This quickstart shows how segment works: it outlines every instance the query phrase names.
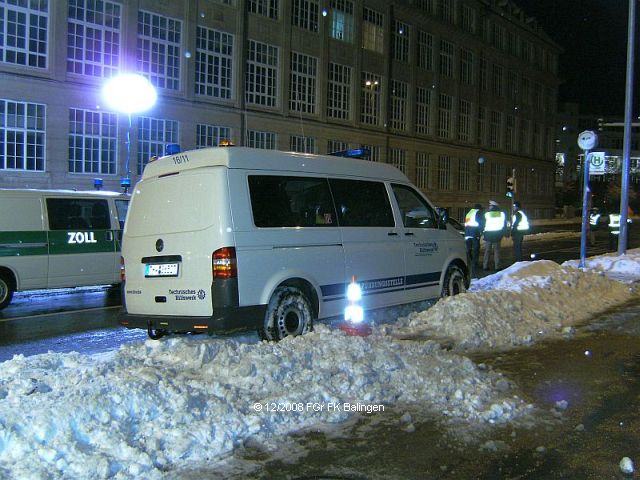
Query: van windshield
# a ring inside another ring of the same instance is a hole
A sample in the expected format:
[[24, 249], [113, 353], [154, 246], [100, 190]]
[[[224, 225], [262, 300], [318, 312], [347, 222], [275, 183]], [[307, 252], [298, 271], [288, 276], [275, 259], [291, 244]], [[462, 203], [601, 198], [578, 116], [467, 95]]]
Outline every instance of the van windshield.
[[126, 225], [127, 235], [134, 236], [143, 236], [202, 230], [213, 225], [215, 217], [213, 213], [215, 184], [214, 179], [215, 175], [201, 172], [197, 175], [183, 174], [141, 182], [136, 185], [133, 192]]

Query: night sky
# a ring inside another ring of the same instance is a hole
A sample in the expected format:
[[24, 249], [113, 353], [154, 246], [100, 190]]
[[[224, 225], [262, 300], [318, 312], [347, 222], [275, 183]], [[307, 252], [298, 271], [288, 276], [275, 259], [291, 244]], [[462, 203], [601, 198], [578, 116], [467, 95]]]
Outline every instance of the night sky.
[[[564, 49], [559, 62], [559, 72], [562, 83], [559, 92], [559, 102], [567, 101], [579, 103], [584, 113], [624, 116], [626, 72], [628, 0], [514, 0], [526, 13], [538, 19], [538, 23], [549, 36]], [[638, 113], [640, 102], [640, 72], [639, 23], [636, 19], [635, 45], [634, 114]], [[640, 12], [640, 4], [636, 8], [636, 13]]]

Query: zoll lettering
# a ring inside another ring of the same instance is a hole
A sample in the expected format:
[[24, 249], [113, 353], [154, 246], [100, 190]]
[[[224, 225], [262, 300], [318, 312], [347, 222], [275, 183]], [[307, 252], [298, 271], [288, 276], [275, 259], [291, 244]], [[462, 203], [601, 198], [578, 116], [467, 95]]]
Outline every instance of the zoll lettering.
[[94, 232], [67, 232], [68, 236], [68, 244], [76, 244], [93, 243], [97, 243], [94, 237]]

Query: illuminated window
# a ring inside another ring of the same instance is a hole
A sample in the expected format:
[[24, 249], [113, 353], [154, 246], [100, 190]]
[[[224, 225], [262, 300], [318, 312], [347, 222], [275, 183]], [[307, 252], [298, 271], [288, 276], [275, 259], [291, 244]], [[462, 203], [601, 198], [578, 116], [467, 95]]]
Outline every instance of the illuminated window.
[[148, 78], [152, 84], [158, 88], [174, 90], [179, 90], [180, 84], [181, 21], [148, 12], [138, 11], [137, 71]]
[[277, 83], [279, 48], [274, 46], [249, 39], [249, 49], [247, 62], [246, 83], [245, 89], [246, 95], [247, 104], [260, 105], [274, 108], [277, 104]]
[[153, 156], [164, 156], [164, 146], [169, 143], [179, 143], [178, 138], [178, 122], [173, 120], [153, 118], [149, 117], [138, 117], [138, 153], [137, 162], [138, 174], [141, 175], [145, 166]]
[[120, 67], [121, 23], [121, 5], [108, 1], [86, 3], [80, 0], [70, 0], [68, 5], [67, 48], [67, 72], [99, 77], [110, 77], [116, 73]]
[[354, 18], [353, 17], [353, 2], [349, 0], [331, 0], [330, 4], [331, 18], [331, 37], [335, 39], [344, 41], [349, 43], [353, 43]]
[[233, 83], [233, 35], [221, 31], [197, 26], [195, 76], [195, 93], [215, 98], [232, 99]]
[[0, 2], [0, 62], [39, 68], [47, 68], [47, 47], [49, 14], [48, 13], [48, 0], [41, 0], [21, 1], [14, 0]]
[[117, 114], [97, 111], [71, 108], [69, 112], [69, 150], [69, 172], [78, 173], [84, 173], [115, 174], [117, 162], [117, 129], [118, 119]]
[[363, 30], [363, 48], [379, 53], [384, 53], [384, 31], [383, 22], [384, 18], [382, 14], [374, 10], [364, 7], [363, 10], [363, 22], [362, 26]]
[[362, 72], [361, 103], [361, 122], [368, 125], [379, 125], [380, 121], [381, 97], [381, 77], [372, 73]]
[[42, 104], [23, 102], [17, 102], [9, 100], [0, 100], [0, 170], [39, 171], [45, 171], [45, 129], [46, 105]]

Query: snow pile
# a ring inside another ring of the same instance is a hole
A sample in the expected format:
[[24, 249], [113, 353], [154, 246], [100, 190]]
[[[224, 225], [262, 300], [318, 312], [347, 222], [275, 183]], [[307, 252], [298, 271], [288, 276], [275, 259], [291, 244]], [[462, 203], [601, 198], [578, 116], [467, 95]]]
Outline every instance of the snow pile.
[[[0, 478], [102, 478], [161, 477], [163, 471], [216, 461], [250, 436], [264, 440], [315, 424], [344, 421], [354, 413], [327, 409], [328, 404], [419, 404], [428, 412], [473, 424], [506, 423], [530, 413], [533, 408], [511, 392], [509, 382], [499, 374], [480, 369], [467, 358], [441, 351], [435, 342], [392, 341], [385, 336], [349, 337], [343, 332], [320, 325], [314, 333], [276, 343], [242, 343], [233, 339], [176, 337], [125, 346], [105, 360], [74, 354], [48, 354], [31, 357], [17, 356], [1, 365], [0, 385]], [[284, 405], [284, 412], [266, 412], [271, 403]], [[323, 411], [316, 411], [307, 404], [324, 405]], [[261, 404], [262, 411], [256, 411], [255, 403]]]
[[[385, 331], [396, 337], [418, 337], [423, 336], [448, 339], [460, 350], [475, 350], [507, 347], [531, 343], [536, 337], [557, 334], [567, 327], [585, 322], [610, 308], [627, 302], [636, 296], [635, 290], [600, 273], [580, 270], [570, 266], [561, 266], [551, 261], [544, 260], [535, 262], [519, 262], [496, 274], [474, 282], [470, 292], [441, 300], [433, 308], [411, 314], [396, 326], [386, 327]], [[640, 258], [634, 256], [624, 260], [611, 257], [608, 264], [604, 260], [597, 265], [610, 265], [606, 270], [633, 275], [638, 269]]]
[[[585, 262], [585, 269], [603, 273], [612, 278], [622, 281], [630, 282], [637, 281], [640, 277], [640, 249], [629, 250], [624, 256], [618, 256], [613, 253], [587, 258]], [[578, 268], [579, 264], [579, 260], [572, 260], [563, 263], [563, 266], [570, 266]]]

